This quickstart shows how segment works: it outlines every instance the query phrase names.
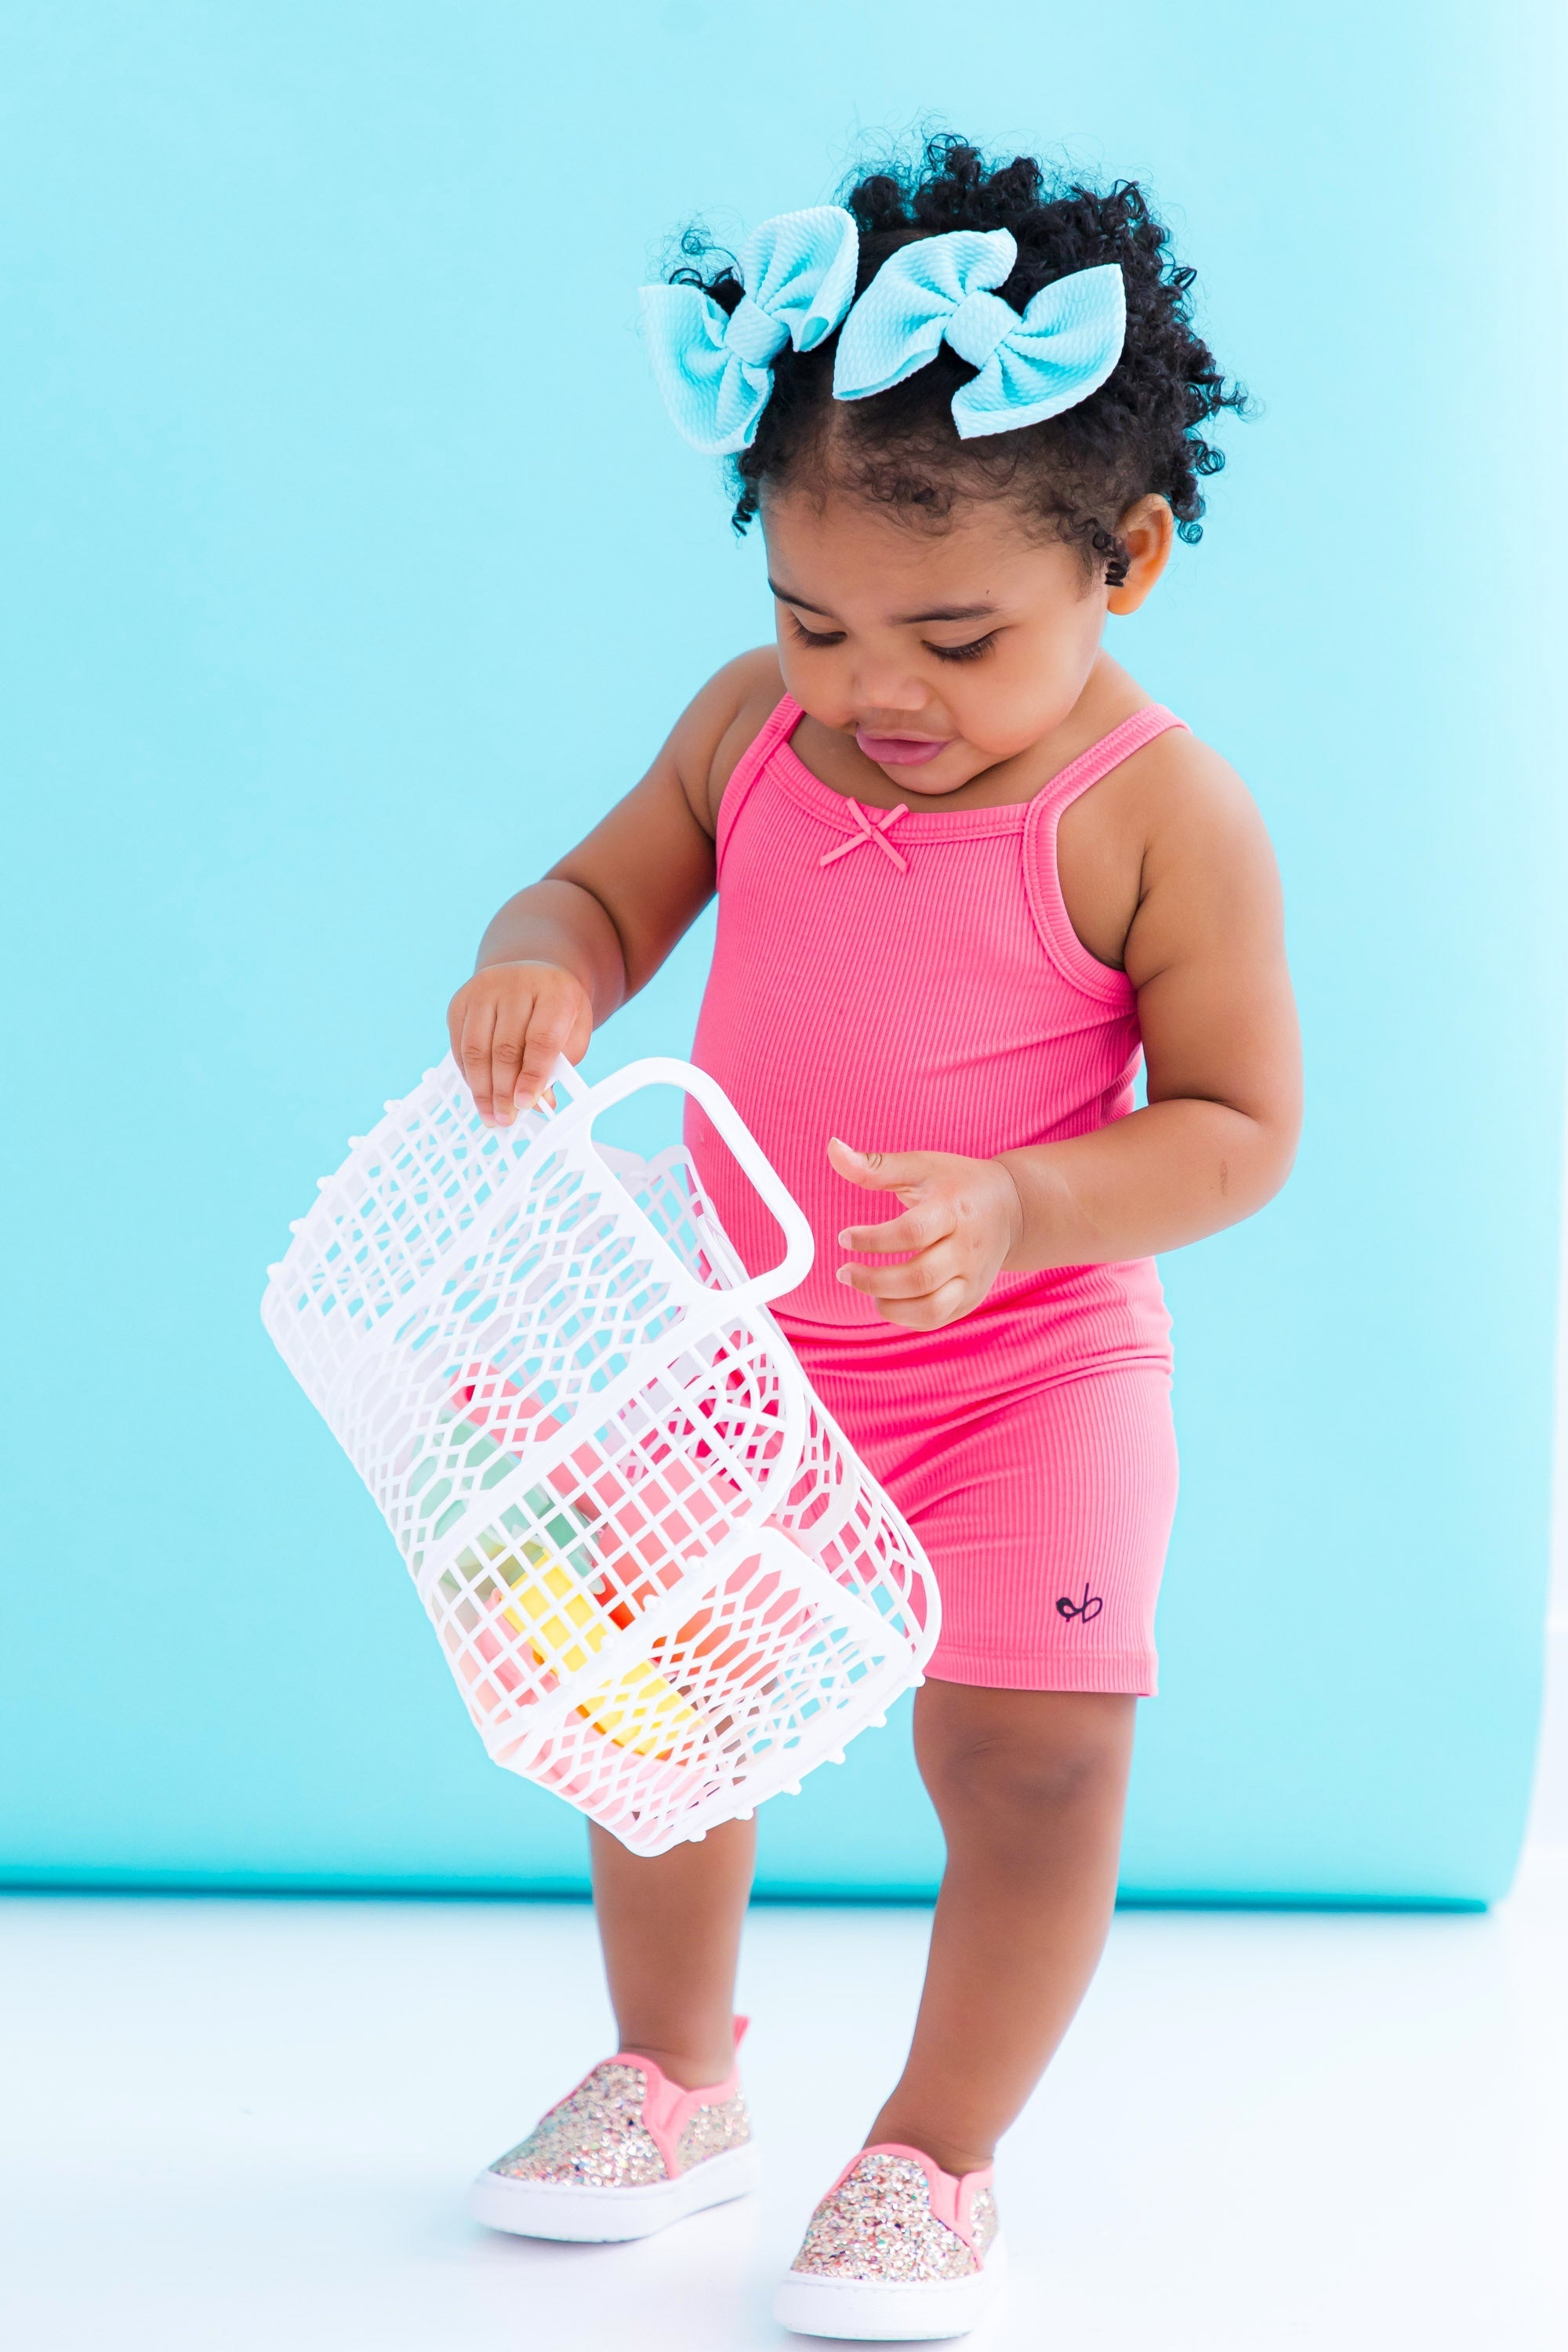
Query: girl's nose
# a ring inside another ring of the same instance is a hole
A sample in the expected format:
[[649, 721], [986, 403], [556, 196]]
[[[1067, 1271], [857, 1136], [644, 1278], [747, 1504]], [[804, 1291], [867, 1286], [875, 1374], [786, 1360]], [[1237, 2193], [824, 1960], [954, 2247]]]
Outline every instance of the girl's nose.
[[858, 722], [872, 729], [880, 722], [891, 732], [900, 725], [914, 725], [930, 704], [929, 691], [920, 678], [888, 668], [870, 669], [861, 666], [851, 680], [851, 692]]

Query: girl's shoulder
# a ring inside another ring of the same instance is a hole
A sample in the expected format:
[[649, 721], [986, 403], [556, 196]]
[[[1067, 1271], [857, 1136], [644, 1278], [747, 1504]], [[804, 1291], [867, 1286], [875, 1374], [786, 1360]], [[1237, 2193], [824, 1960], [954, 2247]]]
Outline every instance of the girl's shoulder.
[[[1135, 923], [1148, 932], [1156, 907], [1195, 918], [1205, 907], [1217, 922], [1222, 902], [1274, 891], [1273, 861], [1259, 811], [1246, 784], [1224, 756], [1184, 726], [1168, 727], [1118, 761], [1065, 807], [1056, 830], [1055, 849], [1058, 882], [1076, 933], [1097, 961], [1131, 971]], [[1153, 706], [1142, 695], [1120, 717], [1133, 717]]]
[[1274, 889], [1275, 863], [1264, 817], [1254, 793], [1229, 761], [1213, 746], [1185, 729], [1173, 729], [1147, 746], [1129, 766], [1126, 820], [1142, 843], [1141, 869], [1144, 898], [1159, 886], [1190, 898], [1250, 888], [1261, 882]]
[[684, 791], [695, 814], [710, 835], [716, 831], [720, 802], [736, 767], [785, 694], [775, 647], [763, 646], [737, 656], [719, 670], [697, 694], [678, 723], [672, 741]]
[[[1155, 836], [1233, 825], [1257, 814], [1252, 794], [1227, 760], [1186, 725], [1169, 725], [1112, 764], [1085, 794], [1068, 806], [1063, 820], [1066, 832], [1110, 829], [1144, 848]], [[1156, 708], [1141, 691], [1114, 707], [1103, 737], [1116, 733], [1117, 722]]]

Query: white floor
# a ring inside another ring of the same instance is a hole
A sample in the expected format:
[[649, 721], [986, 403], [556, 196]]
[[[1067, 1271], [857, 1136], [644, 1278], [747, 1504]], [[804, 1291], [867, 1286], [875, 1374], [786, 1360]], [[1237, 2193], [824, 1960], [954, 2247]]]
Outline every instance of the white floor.
[[[769, 2168], [765, 2194], [623, 2250], [557, 2248], [486, 2236], [463, 2218], [464, 2182], [605, 2050], [608, 2031], [585, 1909], [574, 1906], [14, 1897], [1, 1905], [0, 2339], [14, 2352], [742, 2352], [789, 2343], [767, 2318], [767, 2290], [822, 2187], [858, 2139], [900, 2057], [920, 1972], [927, 1919], [917, 1910], [761, 1909], [751, 1927], [743, 1993], [755, 2016], [748, 2082]], [[1100, 1979], [1047, 2085], [1005, 2147], [1000, 2185], [1016, 2260], [1008, 2307], [973, 2345], [1174, 2352], [1560, 2350], [1568, 2338], [1568, 1851], [1541, 1851], [1513, 1899], [1494, 1916], [1121, 1914]]]

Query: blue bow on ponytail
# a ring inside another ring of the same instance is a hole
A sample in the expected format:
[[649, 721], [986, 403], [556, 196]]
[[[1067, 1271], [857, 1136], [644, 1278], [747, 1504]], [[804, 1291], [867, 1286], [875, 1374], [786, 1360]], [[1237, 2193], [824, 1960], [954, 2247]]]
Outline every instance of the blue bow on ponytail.
[[1016, 244], [1009, 231], [953, 231], [910, 243], [889, 257], [848, 314], [836, 353], [834, 394], [843, 401], [868, 397], [891, 387], [932, 361], [943, 341], [980, 373], [955, 394], [951, 407], [959, 436], [966, 439], [994, 435], [1045, 421], [1080, 403], [1108, 380], [1121, 356], [1126, 331], [1125, 294], [1121, 268], [1112, 264], [1086, 268], [1056, 280], [1036, 294], [1021, 315], [992, 290], [1005, 282], [1016, 263]]
[[746, 292], [730, 314], [699, 288], [665, 284], [642, 287], [639, 300], [657, 380], [673, 421], [685, 438], [706, 455], [731, 455], [750, 446], [773, 388], [772, 362], [787, 341], [802, 352], [815, 348], [841, 325], [853, 298], [858, 251], [857, 226], [848, 212], [836, 206], [818, 206], [776, 216], [760, 226], [739, 248], [736, 271]]

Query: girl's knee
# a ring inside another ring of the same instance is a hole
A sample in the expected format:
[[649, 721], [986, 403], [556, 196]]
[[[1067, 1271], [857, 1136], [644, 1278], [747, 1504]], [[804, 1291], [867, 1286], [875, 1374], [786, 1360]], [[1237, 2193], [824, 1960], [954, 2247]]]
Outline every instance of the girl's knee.
[[917, 1748], [922, 1776], [939, 1812], [976, 1812], [1009, 1818], [1022, 1825], [1054, 1821], [1077, 1811], [1121, 1801], [1129, 1765], [1133, 1700], [1089, 1694], [973, 1692], [919, 1729]]
[[982, 1737], [944, 1757], [935, 1771], [927, 1773], [928, 1787], [940, 1811], [966, 1810], [1009, 1815], [1023, 1821], [1056, 1818], [1121, 1789], [1125, 1774], [1121, 1758], [1108, 1754], [1102, 1745], [1062, 1742], [1031, 1743]]

